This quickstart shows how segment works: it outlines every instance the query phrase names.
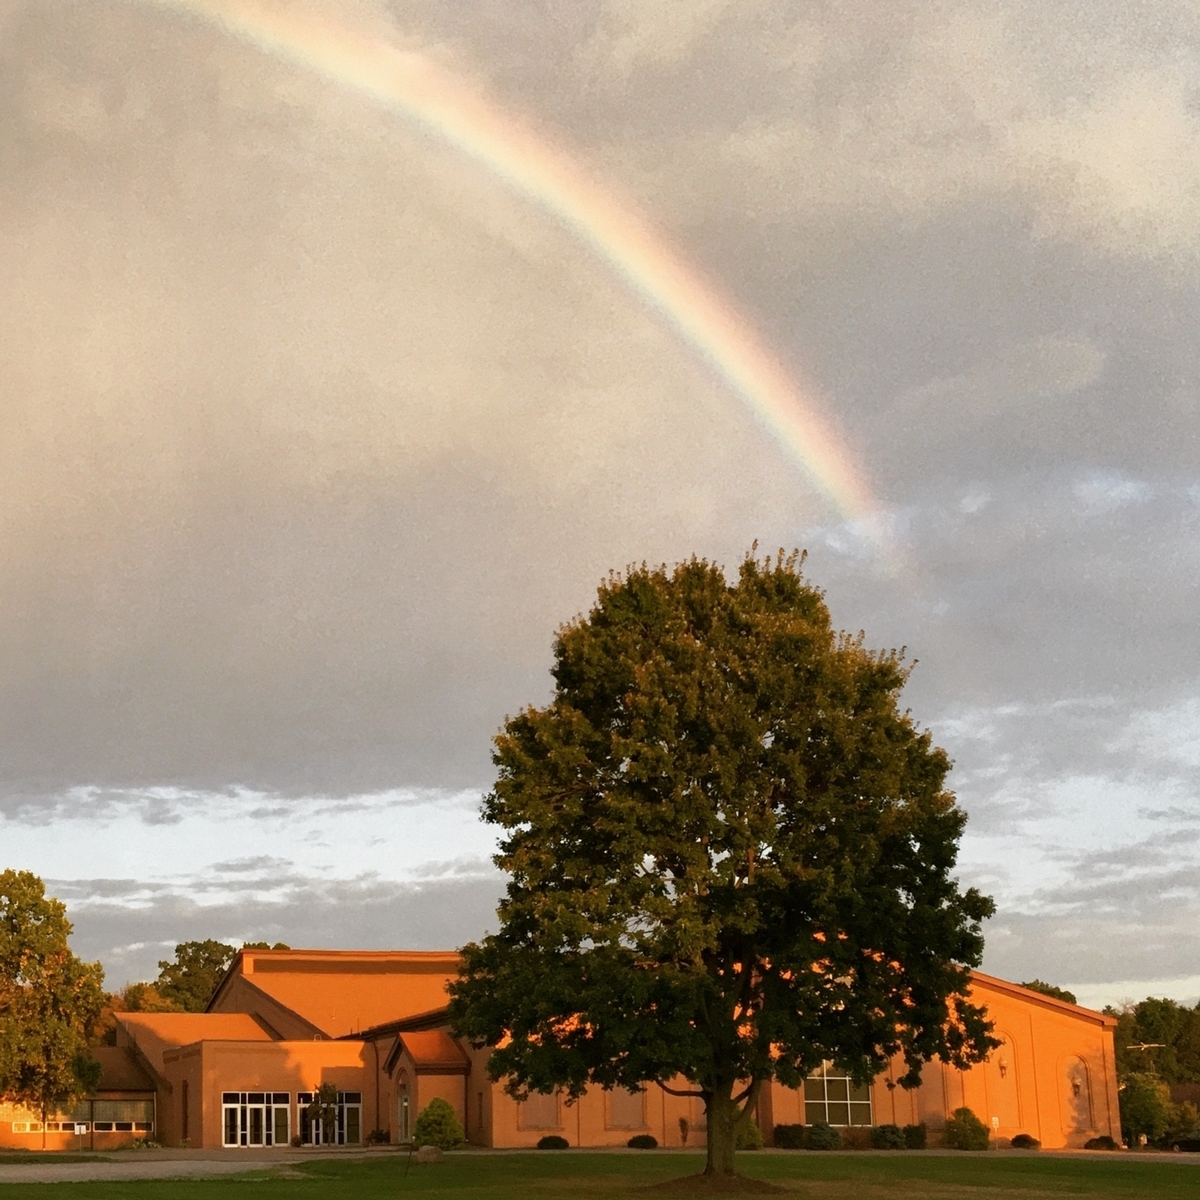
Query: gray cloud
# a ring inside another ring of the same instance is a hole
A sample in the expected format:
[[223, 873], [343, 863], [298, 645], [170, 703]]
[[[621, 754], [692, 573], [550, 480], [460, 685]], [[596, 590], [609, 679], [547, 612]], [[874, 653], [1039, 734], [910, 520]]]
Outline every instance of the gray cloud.
[[[498, 876], [485, 878], [441, 879], [408, 886], [369, 879], [314, 882], [276, 898], [259, 899], [251, 903], [237, 896], [223, 902], [207, 896], [203, 905], [181, 889], [165, 890], [155, 896], [151, 905], [134, 907], [126, 903], [96, 901], [71, 912], [75, 927], [72, 945], [84, 959], [103, 961], [108, 988], [156, 976], [158, 959], [170, 959], [176, 942], [214, 937], [236, 945], [246, 941], [283, 941], [296, 947], [386, 949], [398, 947], [437, 949], [460, 945], [495, 925], [494, 908], [503, 888]], [[50, 881], [59, 894], [73, 883]]]
[[[340, 12], [474, 77], [630, 197], [741, 304], [790, 366], [829, 402], [861, 456], [906, 567], [893, 578], [857, 528], [830, 511], [748, 412], [583, 245], [472, 162], [362, 99], [149, 5], [0, 3], [0, 450], [0, 813], [51, 841], [61, 821], [127, 821], [131, 838], [193, 837], [205, 805], [257, 827], [255, 846], [146, 881], [98, 861], [58, 875], [85, 944], [145, 972], [167, 944], [193, 934], [332, 944], [447, 944], [479, 931], [489, 919], [474, 849], [458, 862], [459, 788], [487, 787], [490, 738], [506, 714], [547, 696], [550, 638], [612, 566], [705, 553], [732, 564], [749, 543], [805, 545], [839, 623], [917, 654], [909, 701], [956, 760], [955, 784], [972, 817], [963, 870], [1001, 896], [988, 962], [1003, 974], [1122, 980], [1195, 975], [1191, 831], [1200, 805], [1195, 597], [1200, 574], [1200, 359], [1199, 16], [1173, 0], [984, 4], [606, 3], [349, 3]], [[320, 869], [315, 824], [378, 820], [401, 847], [410, 811], [436, 793], [447, 807], [447, 845], [429, 849], [431, 882]], [[233, 877], [274, 897], [258, 924], [212, 898]]]

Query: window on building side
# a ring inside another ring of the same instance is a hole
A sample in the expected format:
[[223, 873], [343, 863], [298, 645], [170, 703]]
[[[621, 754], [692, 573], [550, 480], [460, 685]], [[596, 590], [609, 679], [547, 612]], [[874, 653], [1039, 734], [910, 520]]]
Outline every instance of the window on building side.
[[846, 1076], [837, 1072], [833, 1065], [826, 1062], [821, 1069], [808, 1077], [804, 1082], [805, 1124], [823, 1122], [833, 1126], [869, 1126], [873, 1123], [869, 1085], [856, 1085]]
[[297, 1095], [301, 1142], [307, 1145], [353, 1145], [362, 1143], [362, 1094], [358, 1092], [338, 1092], [336, 1102], [336, 1120], [326, 1128], [323, 1120], [311, 1118], [305, 1110], [313, 1102], [314, 1094], [305, 1092]]
[[559, 1098], [557, 1094], [530, 1093], [529, 1098], [520, 1104], [520, 1125], [522, 1129], [557, 1129], [561, 1127], [559, 1108]]
[[611, 1090], [608, 1094], [608, 1127], [615, 1129], [645, 1129], [645, 1091], [631, 1092], [619, 1087]]

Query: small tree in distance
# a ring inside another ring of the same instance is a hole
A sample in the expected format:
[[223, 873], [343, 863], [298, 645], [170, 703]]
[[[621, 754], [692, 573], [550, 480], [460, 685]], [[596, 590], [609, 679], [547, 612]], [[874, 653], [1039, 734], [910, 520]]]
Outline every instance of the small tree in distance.
[[176, 945], [174, 961], [163, 960], [159, 962], [160, 973], [154, 985], [159, 996], [183, 1011], [203, 1013], [213, 992], [236, 955], [236, 947], [211, 939], [191, 941]]
[[706, 1174], [732, 1176], [737, 1135], [768, 1079], [794, 1086], [828, 1059], [865, 1083], [896, 1053], [908, 1064], [902, 1086], [916, 1085], [921, 1065], [935, 1055], [964, 1068], [995, 1047], [984, 1012], [966, 1001], [969, 971], [982, 957], [980, 922], [994, 911], [990, 900], [952, 878], [965, 816], [944, 786], [949, 760], [897, 705], [909, 669], [900, 652], [870, 652], [859, 637], [835, 633], [821, 593], [802, 578], [800, 554], [746, 561], [732, 584], [716, 565], [696, 558], [673, 569], [637, 567], [602, 584], [593, 611], [562, 628], [555, 641], [554, 699], [508, 720], [496, 740], [497, 781], [482, 814], [505, 831], [496, 862], [511, 875], [497, 933], [464, 948], [462, 973], [450, 990], [455, 1032], [493, 1049], [488, 1069], [515, 1097], [562, 1088], [574, 1099], [589, 1085], [635, 1087], [653, 1081], [673, 1093], [702, 1097], [709, 1123]]

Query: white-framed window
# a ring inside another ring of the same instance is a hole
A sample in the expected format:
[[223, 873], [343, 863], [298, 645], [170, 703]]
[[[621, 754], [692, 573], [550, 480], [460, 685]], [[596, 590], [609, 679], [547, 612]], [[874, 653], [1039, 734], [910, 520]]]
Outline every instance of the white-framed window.
[[154, 1132], [154, 1100], [94, 1100], [91, 1104], [92, 1128], [97, 1132], [129, 1132], [150, 1133]]
[[834, 1126], [869, 1126], [873, 1124], [870, 1085], [855, 1085], [849, 1077], [839, 1072], [829, 1063], [825, 1063], [818, 1071], [807, 1077], [804, 1083], [804, 1107], [806, 1124], [821, 1122]]
[[301, 1092], [296, 1096], [299, 1115], [300, 1135], [304, 1145], [354, 1145], [362, 1143], [362, 1094], [358, 1092], [338, 1092], [336, 1102], [337, 1117], [333, 1127], [326, 1129], [322, 1120], [310, 1118], [305, 1110], [313, 1102], [314, 1093]]
[[223, 1145], [227, 1147], [287, 1145], [290, 1137], [290, 1092], [222, 1092], [222, 1117]]
[[562, 1128], [559, 1097], [557, 1093], [546, 1094], [531, 1092], [526, 1100], [519, 1104], [519, 1127], [524, 1130], [553, 1130]]

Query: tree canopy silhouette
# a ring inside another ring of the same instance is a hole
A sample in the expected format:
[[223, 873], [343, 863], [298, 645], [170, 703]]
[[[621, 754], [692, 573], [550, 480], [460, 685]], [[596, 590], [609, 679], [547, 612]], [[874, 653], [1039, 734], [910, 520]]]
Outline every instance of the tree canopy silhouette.
[[952, 875], [965, 816], [944, 784], [950, 760], [897, 704], [909, 670], [902, 651], [872, 652], [860, 636], [835, 632], [822, 593], [802, 577], [802, 555], [746, 558], [732, 583], [715, 564], [695, 558], [673, 569], [638, 567], [604, 582], [592, 611], [561, 628], [555, 642], [553, 699], [507, 720], [495, 741], [496, 783], [482, 814], [504, 831], [497, 862], [510, 875], [497, 933], [465, 948], [462, 975], [452, 986], [451, 1015], [457, 1033], [494, 1048], [488, 1070], [514, 1093], [653, 1084], [703, 1097], [708, 1116], [708, 1174], [731, 1175], [737, 1132], [770, 1078], [792, 1087], [828, 1059], [864, 1083], [897, 1053], [908, 1066], [901, 1085], [915, 1086], [922, 1063], [934, 1056], [965, 1067], [994, 1046], [984, 1012], [966, 1000], [970, 968], [982, 957], [981, 921], [994, 911], [990, 898], [959, 887]]

